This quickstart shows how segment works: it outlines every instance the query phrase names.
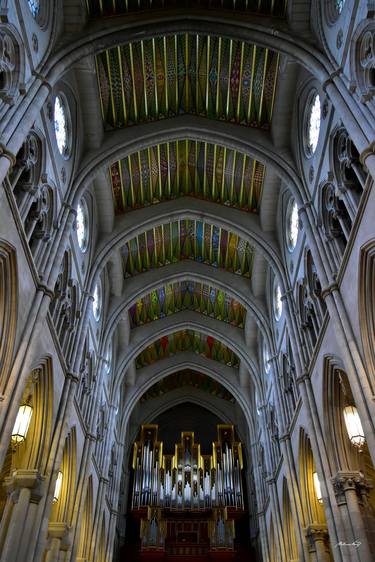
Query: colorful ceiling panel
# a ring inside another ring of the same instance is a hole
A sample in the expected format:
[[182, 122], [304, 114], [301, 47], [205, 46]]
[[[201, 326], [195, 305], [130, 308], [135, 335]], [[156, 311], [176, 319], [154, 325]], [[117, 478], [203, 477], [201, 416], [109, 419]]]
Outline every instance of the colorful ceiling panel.
[[268, 15], [281, 16], [285, 15], [286, 4], [287, 0], [86, 0], [88, 13], [90, 17], [109, 16], [152, 9], [158, 10], [166, 8], [187, 8], [194, 9], [199, 8], [216, 10], [220, 9], [242, 11], [246, 11]]
[[181, 196], [188, 195], [216, 202], [248, 211], [257, 212], [261, 196], [265, 169], [262, 164], [242, 153], [217, 145], [199, 141], [183, 140], [158, 145], [132, 154], [112, 165], [110, 169], [110, 174], [116, 214]]
[[271, 121], [279, 55], [270, 50], [240, 41], [210, 36], [186, 34], [178, 34], [134, 42], [112, 48], [99, 54], [96, 59], [103, 120], [106, 129], [119, 128], [134, 124], [185, 114], [192, 114], [268, 129]]
[[243, 328], [245, 323], [246, 311], [242, 305], [235, 300], [229, 297], [225, 292], [201, 283], [184, 281], [171, 284], [153, 291], [149, 294], [135, 303], [129, 310], [129, 316], [131, 328], [137, 327], [154, 320], [157, 320], [177, 312], [184, 310], [193, 310], [212, 317], [229, 323], [237, 327]]
[[174, 355], [179, 352], [191, 351], [197, 354], [202, 355], [210, 359], [215, 360], [232, 367], [238, 368], [240, 361], [236, 354], [220, 342], [214, 338], [201, 333], [190, 330], [185, 330], [174, 333], [168, 336], [164, 336], [145, 349], [136, 359], [136, 368], [138, 369], [154, 363], [159, 360]]
[[151, 399], [158, 398], [174, 390], [185, 387], [190, 387], [199, 389], [211, 395], [235, 404], [235, 400], [232, 394], [219, 383], [211, 378], [201, 373], [189, 370], [184, 370], [168, 376], [155, 384], [142, 396], [140, 402], [143, 403]]
[[122, 249], [124, 276], [128, 277], [175, 262], [188, 259], [208, 264], [246, 277], [250, 277], [252, 269], [254, 249], [247, 242], [235, 234], [217, 226], [199, 221], [187, 219], [173, 222], [153, 228], [130, 240]]

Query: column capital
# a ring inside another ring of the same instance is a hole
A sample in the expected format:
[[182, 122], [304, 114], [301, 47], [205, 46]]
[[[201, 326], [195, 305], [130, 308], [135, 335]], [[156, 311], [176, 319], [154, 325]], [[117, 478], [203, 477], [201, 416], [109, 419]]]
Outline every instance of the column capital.
[[373, 487], [371, 481], [365, 477], [363, 473], [359, 471], [338, 471], [336, 475], [331, 480], [336, 498], [338, 504], [346, 504], [346, 492], [354, 491], [361, 498], [363, 494], [367, 494]]
[[43, 486], [45, 479], [36, 469], [17, 469], [13, 471], [12, 475], [4, 479], [4, 487], [6, 488], [8, 495], [12, 495], [15, 500], [17, 500], [21, 489], [25, 488], [31, 490], [31, 496], [33, 500], [37, 502], [40, 500], [44, 493]]
[[317, 543], [320, 542], [326, 543], [329, 539], [328, 530], [326, 525], [322, 524], [309, 524], [304, 530], [305, 535], [307, 540], [309, 551], [311, 552], [316, 550]]

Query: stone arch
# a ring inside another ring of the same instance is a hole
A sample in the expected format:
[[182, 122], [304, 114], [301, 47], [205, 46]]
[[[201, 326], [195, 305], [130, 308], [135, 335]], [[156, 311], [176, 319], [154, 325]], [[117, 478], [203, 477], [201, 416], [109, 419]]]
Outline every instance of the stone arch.
[[298, 552], [296, 534], [295, 526], [291, 509], [289, 493], [286, 478], [284, 478], [283, 483], [283, 531], [285, 546], [286, 546], [287, 562], [295, 562], [298, 558]]
[[375, 340], [375, 249], [375, 241], [373, 238], [363, 246], [361, 250], [359, 265], [359, 320], [365, 360], [367, 367], [367, 379], [373, 395], [375, 392], [375, 379], [373, 373], [375, 373], [375, 351], [373, 343]]
[[7, 385], [16, 336], [17, 316], [17, 299], [18, 291], [16, 254], [14, 249], [5, 240], [0, 240], [0, 394], [4, 394], [5, 389]]
[[241, 277], [222, 270], [218, 270], [203, 263], [182, 261], [176, 263], [163, 266], [163, 279], [160, 278], [159, 270], [155, 269], [128, 279], [121, 297], [115, 297], [110, 306], [103, 337], [103, 346], [105, 350], [106, 342], [110, 340], [115, 329], [123, 315], [135, 301], [165, 285], [181, 281], [192, 281], [208, 285], [225, 292], [243, 306], [249, 314], [253, 315], [264, 337], [271, 343], [271, 335], [267, 315], [262, 302], [253, 295], [247, 281]]
[[92, 524], [93, 524], [92, 517], [93, 519], [93, 486], [92, 475], [90, 475], [88, 479], [84, 504], [81, 522], [81, 525], [79, 537], [77, 555], [77, 559], [83, 559], [85, 560], [89, 558], [91, 543]]
[[0, 110], [3, 104], [9, 105], [13, 105], [19, 94], [24, 93], [25, 83], [25, 58], [23, 50], [21, 46], [23, 42], [18, 32], [13, 25], [7, 24], [0, 24]]
[[373, 99], [375, 92], [375, 28], [373, 18], [369, 18], [361, 21], [354, 33], [351, 43], [350, 62], [350, 66], [352, 82], [352, 86], [358, 90], [360, 100], [365, 103]]
[[62, 484], [59, 498], [54, 502], [50, 518], [50, 523], [57, 522], [65, 522], [66, 524], [70, 524], [73, 514], [76, 483], [77, 459], [76, 429], [72, 426], [65, 440], [61, 464], [59, 470], [62, 474]]
[[313, 475], [316, 471], [316, 467], [312, 451], [310, 439], [304, 429], [300, 427], [299, 442], [299, 465], [300, 483], [302, 508], [305, 513], [307, 521], [309, 525], [320, 524], [324, 524], [326, 523], [324, 511], [322, 504], [318, 501], [314, 484]]
[[[53, 388], [52, 361], [48, 357], [41, 360], [37, 367], [33, 368], [27, 382], [19, 406], [26, 404], [32, 408], [32, 413], [27, 432], [23, 440], [16, 442], [11, 439], [0, 473], [1, 490], [0, 497], [0, 518], [4, 510], [7, 499], [3, 484], [19, 469], [32, 472], [36, 475], [45, 474], [47, 469], [48, 455], [51, 441], [52, 421], [53, 415], [52, 406]], [[11, 516], [11, 510], [7, 511], [7, 518]], [[15, 420], [19, 410], [18, 406], [15, 413]], [[13, 502], [8, 497], [8, 501]]]
[[98, 533], [96, 553], [95, 560], [98, 562], [105, 562], [106, 552], [106, 527], [105, 514], [103, 513], [102, 517], [102, 521], [100, 527], [100, 533]]
[[329, 450], [333, 451], [331, 471], [332, 475], [341, 470], [358, 469], [358, 461], [354, 450], [349, 440], [345, 427], [343, 415], [342, 411], [346, 404], [352, 403], [353, 399], [348, 379], [341, 362], [337, 357], [325, 357], [323, 368], [324, 377], [323, 388], [325, 419]]
[[152, 330], [148, 324], [137, 329], [136, 334], [130, 342], [124, 354], [119, 359], [117, 367], [118, 377], [114, 382], [112, 393], [115, 396], [131, 361], [137, 357], [144, 349], [156, 340], [182, 330], [187, 330], [191, 329], [212, 337], [221, 342], [237, 355], [245, 364], [248, 367], [250, 375], [253, 379], [255, 386], [259, 386], [259, 381], [257, 376], [258, 370], [252, 358], [247, 354], [242, 333], [238, 333], [237, 329], [232, 326], [225, 326], [225, 330], [221, 327], [220, 322], [210, 318], [191, 311], [187, 311], [182, 313], [177, 313], [171, 317], [166, 317], [159, 321], [159, 331], [156, 338], [153, 328]]

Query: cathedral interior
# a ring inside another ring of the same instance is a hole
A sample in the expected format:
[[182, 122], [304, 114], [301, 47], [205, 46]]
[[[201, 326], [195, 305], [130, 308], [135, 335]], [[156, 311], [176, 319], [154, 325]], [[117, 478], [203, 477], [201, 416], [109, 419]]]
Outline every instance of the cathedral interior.
[[0, 0], [0, 562], [375, 562], [375, 87], [375, 0]]

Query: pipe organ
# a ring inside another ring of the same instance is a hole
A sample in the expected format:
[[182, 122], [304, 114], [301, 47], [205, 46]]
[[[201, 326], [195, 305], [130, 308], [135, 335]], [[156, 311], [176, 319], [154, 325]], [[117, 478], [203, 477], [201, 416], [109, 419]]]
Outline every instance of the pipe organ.
[[234, 551], [235, 520], [241, 518], [244, 512], [244, 503], [242, 479], [243, 462], [241, 442], [236, 441], [233, 425], [217, 425], [217, 439], [212, 445], [212, 454], [202, 454], [200, 444], [195, 442], [194, 432], [181, 432], [181, 442], [176, 444], [174, 454], [166, 454], [163, 450], [163, 444], [158, 438], [158, 425], [142, 425], [140, 433], [140, 438], [134, 445], [132, 469], [133, 473], [132, 514], [140, 520], [141, 549], [166, 552], [170, 548], [178, 549], [179, 541], [184, 543], [183, 548], [197, 548], [209, 550]]
[[182, 432], [181, 443], [175, 445], [175, 451], [174, 455], [163, 454], [163, 443], [157, 440], [158, 427], [154, 425], [144, 425], [141, 429], [140, 440], [134, 444], [133, 466], [134, 472], [134, 482], [132, 508], [137, 510], [141, 507], [154, 506], [180, 510], [189, 509], [201, 509], [219, 507], [230, 507], [242, 510], [244, 508], [241, 473], [243, 467], [241, 444], [235, 440], [233, 425], [218, 425], [218, 440], [214, 442], [212, 455], [202, 455], [199, 444], [195, 444], [194, 433], [190, 432]]

